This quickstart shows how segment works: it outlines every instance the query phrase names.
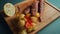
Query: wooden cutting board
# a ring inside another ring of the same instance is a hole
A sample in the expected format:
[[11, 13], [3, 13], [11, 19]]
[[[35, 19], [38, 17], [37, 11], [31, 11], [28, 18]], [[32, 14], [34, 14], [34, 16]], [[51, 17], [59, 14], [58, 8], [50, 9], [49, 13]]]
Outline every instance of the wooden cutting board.
[[60, 17], [60, 12], [51, 6], [50, 7], [49, 3], [45, 2], [44, 5], [45, 3], [44, 7], [44, 11], [42, 17], [41, 16], [42, 21], [38, 26], [37, 30], [31, 33], [31, 34], [34, 33], [32, 34], [37, 34], [37, 32], [41, 30], [49, 24], [54, 20], [59, 17]]
[[[35, 34], [40, 30], [42, 29], [49, 24], [55, 19], [60, 16], [59, 12], [60, 14], [60, 12], [57, 11], [59, 10], [57, 10], [50, 5], [46, 2], [44, 2], [44, 11], [42, 15], [41, 16], [41, 20], [43, 21], [38, 24], [37, 24], [36, 28], [37, 27], [36, 31], [34, 31], [28, 34]], [[15, 16], [11, 17], [4, 17], [5, 20], [11, 29], [14, 34], [15, 34], [16, 31], [13, 31], [13, 27], [14, 27], [10, 21], [11, 19], [15, 17]]]

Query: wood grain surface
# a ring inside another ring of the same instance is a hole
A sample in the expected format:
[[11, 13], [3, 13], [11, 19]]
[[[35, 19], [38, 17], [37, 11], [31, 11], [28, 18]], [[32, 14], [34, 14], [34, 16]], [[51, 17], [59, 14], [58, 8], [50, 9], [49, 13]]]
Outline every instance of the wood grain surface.
[[[38, 24], [37, 25], [36, 27], [38, 28], [34, 31], [28, 34], [35, 34], [40, 30], [42, 29], [49, 24], [55, 19], [60, 16], [59, 12], [55, 9], [46, 3], [44, 3], [44, 11], [42, 15], [41, 16], [41, 20], [43, 21]], [[11, 17], [4, 17], [4, 18], [9, 26], [13, 33], [15, 34], [16, 31], [13, 30], [14, 26], [13, 25], [10, 21], [11, 20], [15, 17], [17, 16], [13, 16]]]

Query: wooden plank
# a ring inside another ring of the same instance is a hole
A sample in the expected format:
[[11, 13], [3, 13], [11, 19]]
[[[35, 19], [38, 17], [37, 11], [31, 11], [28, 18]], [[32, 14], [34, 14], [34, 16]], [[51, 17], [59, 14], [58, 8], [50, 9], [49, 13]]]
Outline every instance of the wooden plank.
[[[37, 24], [36, 28], [37, 26], [37, 30], [33, 32], [29, 33], [31, 34], [35, 34], [35, 33], [43, 28], [50, 23], [52, 22], [50, 21], [52, 21], [58, 17], [59, 16], [60, 16], [59, 12], [46, 3], [43, 4], [45, 4], [44, 7], [44, 11], [42, 17], [41, 16], [42, 22], [38, 24]], [[5, 19], [7, 23], [11, 29], [14, 33], [15, 34], [16, 31], [13, 31], [13, 27], [14, 27], [12, 23], [9, 21], [15, 17], [15, 16], [11, 17], [7, 17], [7, 19], [5, 16]]]
[[47, 0], [44, 2], [48, 4], [55, 9], [60, 12], [60, 9], [58, 8], [54, 5], [48, 1]]
[[45, 4], [45, 8], [44, 12], [42, 16], [42, 20], [44, 20], [38, 25], [36, 26], [38, 26], [36, 30], [37, 31], [35, 31], [29, 34], [35, 34], [40, 30], [42, 29], [49, 24], [55, 19], [60, 16], [59, 12], [46, 3]]

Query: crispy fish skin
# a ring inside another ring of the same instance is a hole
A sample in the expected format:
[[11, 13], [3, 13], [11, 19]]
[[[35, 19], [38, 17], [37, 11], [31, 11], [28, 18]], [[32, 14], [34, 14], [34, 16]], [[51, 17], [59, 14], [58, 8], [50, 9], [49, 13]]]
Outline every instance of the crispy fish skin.
[[34, 17], [38, 11], [38, 5], [39, 1], [35, 0], [36, 1], [32, 4], [31, 8], [31, 12]]
[[19, 7], [19, 11], [21, 11], [21, 12], [26, 8], [29, 6], [30, 6], [36, 1], [34, 0], [26, 0], [17, 4], [15, 4], [15, 7]]

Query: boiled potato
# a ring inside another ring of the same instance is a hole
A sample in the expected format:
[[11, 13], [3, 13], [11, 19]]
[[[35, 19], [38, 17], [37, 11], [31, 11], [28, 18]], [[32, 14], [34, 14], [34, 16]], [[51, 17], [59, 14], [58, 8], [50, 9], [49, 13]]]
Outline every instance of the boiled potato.
[[23, 30], [17, 34], [27, 34], [26, 30], [25, 29]]
[[38, 25], [36, 23], [32, 23], [33, 25], [33, 30], [36, 30], [37, 29], [36, 25]]
[[37, 23], [38, 19], [37, 17], [31, 17], [32, 21], [32, 22]]
[[24, 14], [20, 14], [20, 19], [24, 18], [25, 15]]
[[29, 28], [28, 27], [28, 32], [31, 32], [33, 29], [33, 27]]
[[19, 26], [23, 27], [25, 24], [25, 20], [20, 20], [19, 24], [18, 22]]
[[27, 30], [29, 31], [27, 32], [31, 32], [35, 30], [36, 30], [36, 23], [32, 23], [33, 26]]
[[40, 17], [40, 15], [37, 11], [36, 16], [36, 17]]

